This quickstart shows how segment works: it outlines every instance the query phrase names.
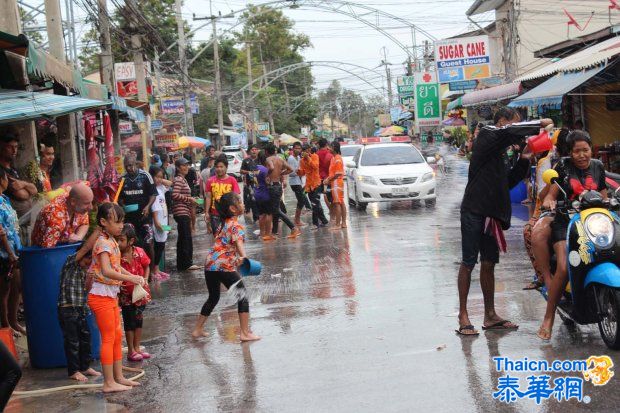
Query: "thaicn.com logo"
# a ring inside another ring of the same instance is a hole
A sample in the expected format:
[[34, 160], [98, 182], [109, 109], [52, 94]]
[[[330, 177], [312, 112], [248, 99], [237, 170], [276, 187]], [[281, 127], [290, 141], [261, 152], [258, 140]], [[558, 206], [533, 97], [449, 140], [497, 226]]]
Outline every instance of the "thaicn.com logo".
[[[494, 357], [493, 361], [497, 371], [507, 373], [498, 378], [497, 385], [492, 397], [507, 404], [523, 399], [535, 400], [536, 404], [540, 404], [545, 400], [554, 399], [558, 401], [567, 401], [573, 399], [587, 404], [591, 401], [590, 396], [584, 394], [584, 382], [589, 382], [595, 386], [605, 386], [614, 375], [613, 369], [614, 364], [609, 356], [591, 356], [586, 360], [559, 360], [549, 361], [545, 360], [513, 359], [502, 357]], [[532, 373], [523, 378], [523, 373]]]

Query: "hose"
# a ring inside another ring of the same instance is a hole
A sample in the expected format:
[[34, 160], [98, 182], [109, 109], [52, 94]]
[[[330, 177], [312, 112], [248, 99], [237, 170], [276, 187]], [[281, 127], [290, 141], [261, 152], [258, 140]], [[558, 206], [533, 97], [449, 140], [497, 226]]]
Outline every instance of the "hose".
[[[35, 390], [21, 391], [14, 391], [13, 394], [15, 396], [20, 396], [20, 398], [30, 397], [49, 393], [70, 390], [77, 390], [103, 388], [103, 383], [92, 384], [78, 384], [63, 386], [39, 389]], [[128, 379], [134, 381], [142, 377], [145, 375], [145, 371], [142, 369], [123, 366], [123, 371], [138, 372], [138, 374], [132, 377]]]

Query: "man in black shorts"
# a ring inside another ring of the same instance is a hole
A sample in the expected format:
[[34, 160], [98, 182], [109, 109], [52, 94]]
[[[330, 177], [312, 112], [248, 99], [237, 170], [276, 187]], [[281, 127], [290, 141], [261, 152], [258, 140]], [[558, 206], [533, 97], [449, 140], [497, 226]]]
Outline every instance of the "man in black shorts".
[[246, 214], [251, 211], [253, 220], [256, 223], [259, 219], [259, 213], [254, 196], [255, 185], [254, 178], [252, 174], [257, 168], [257, 159], [259, 150], [257, 145], [251, 145], [248, 150], [249, 156], [242, 161], [240, 172], [243, 176], [243, 181], [244, 185], [243, 192], [243, 196]]
[[[138, 244], [143, 247], [151, 259], [153, 258], [153, 241], [154, 237], [153, 230], [151, 223], [151, 207], [158, 193], [152, 177], [143, 170], [139, 170], [136, 166], [136, 159], [133, 157], [127, 157], [124, 161], [124, 166], [127, 174], [123, 175], [124, 183], [119, 198], [119, 205], [124, 206], [126, 210], [125, 217], [125, 223], [131, 223], [135, 228], [138, 238]], [[137, 204], [137, 210], [133, 211], [130, 209], [134, 209]]]
[[456, 332], [463, 335], [477, 335], [478, 333], [470, 321], [467, 309], [467, 300], [471, 282], [471, 274], [479, 256], [481, 260], [480, 281], [484, 299], [484, 314], [483, 329], [507, 330], [519, 328], [516, 324], [502, 318], [495, 313], [494, 298], [495, 287], [494, 268], [499, 261], [499, 245], [504, 246], [503, 230], [510, 228], [511, 210], [509, 190], [525, 178], [529, 168], [531, 154], [524, 152], [512, 168], [507, 168], [506, 150], [510, 145], [522, 144], [527, 136], [537, 135], [541, 128], [553, 123], [547, 119], [541, 121], [518, 123], [520, 119], [519, 113], [511, 108], [502, 108], [495, 115], [494, 120], [495, 126], [484, 126], [474, 144], [467, 184], [461, 207], [462, 261], [458, 275], [459, 311], [459, 328]]

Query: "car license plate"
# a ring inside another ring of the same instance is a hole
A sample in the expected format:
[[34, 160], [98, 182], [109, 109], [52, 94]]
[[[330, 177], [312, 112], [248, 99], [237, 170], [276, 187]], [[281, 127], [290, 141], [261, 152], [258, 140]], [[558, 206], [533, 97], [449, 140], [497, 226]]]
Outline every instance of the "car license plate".
[[392, 194], [397, 195], [405, 195], [409, 193], [409, 191], [407, 187], [399, 187], [395, 188], [392, 188]]

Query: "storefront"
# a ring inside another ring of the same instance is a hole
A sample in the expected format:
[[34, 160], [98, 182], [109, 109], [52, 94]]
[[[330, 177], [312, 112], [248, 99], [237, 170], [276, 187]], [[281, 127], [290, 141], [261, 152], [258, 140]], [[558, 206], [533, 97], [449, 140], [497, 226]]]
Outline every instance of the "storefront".
[[511, 98], [518, 96], [522, 91], [521, 82], [515, 82], [496, 86], [467, 93], [448, 104], [446, 108], [448, 112], [462, 107], [467, 109], [467, 126], [470, 128], [480, 122], [485, 123], [492, 123], [493, 115], [498, 107], [507, 104]]

